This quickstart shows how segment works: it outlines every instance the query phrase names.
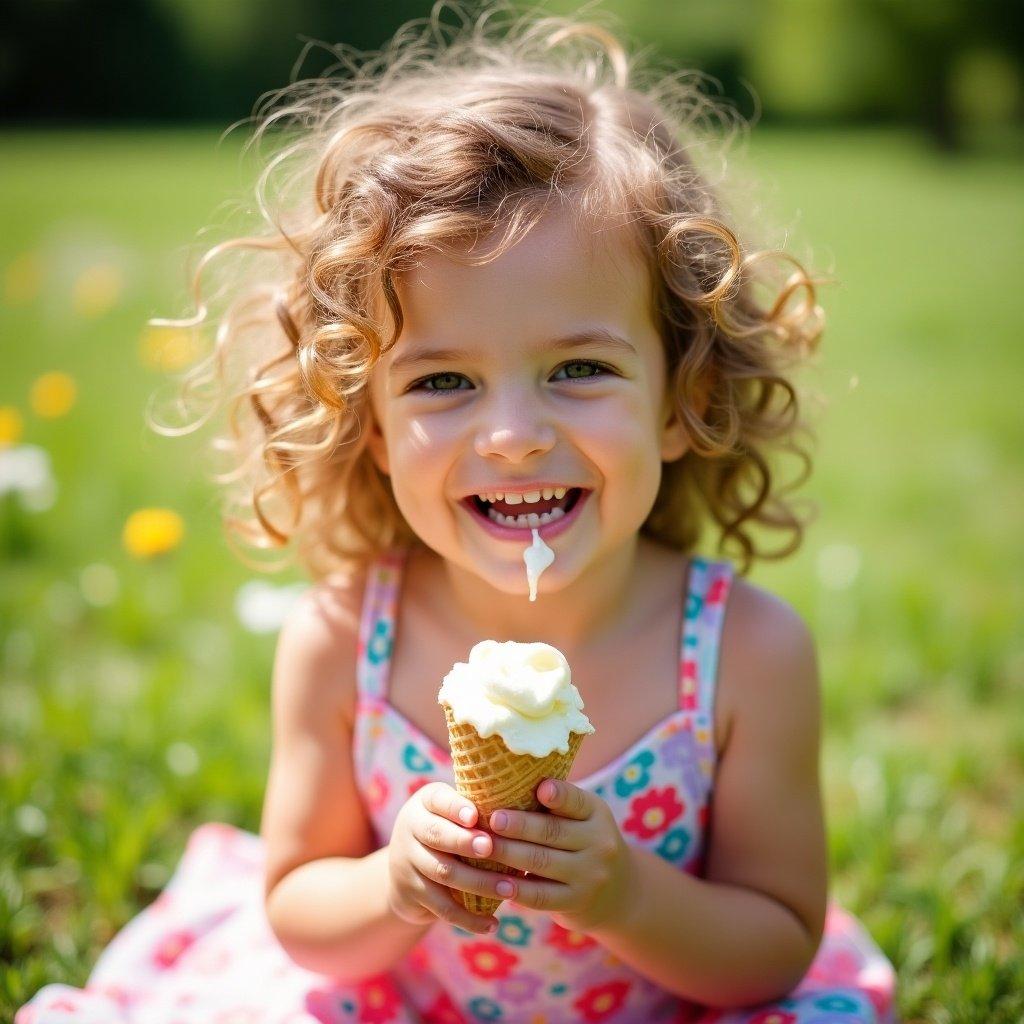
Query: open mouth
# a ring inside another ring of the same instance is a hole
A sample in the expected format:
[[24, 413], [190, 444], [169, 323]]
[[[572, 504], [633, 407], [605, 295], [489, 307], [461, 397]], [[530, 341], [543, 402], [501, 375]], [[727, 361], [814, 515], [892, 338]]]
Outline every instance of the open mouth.
[[572, 486], [561, 499], [551, 498], [532, 503], [509, 504], [504, 501], [489, 502], [472, 495], [464, 500], [464, 504], [480, 516], [499, 526], [510, 528], [528, 529], [532, 527], [540, 527], [556, 521], [571, 512], [584, 492], [582, 488]]

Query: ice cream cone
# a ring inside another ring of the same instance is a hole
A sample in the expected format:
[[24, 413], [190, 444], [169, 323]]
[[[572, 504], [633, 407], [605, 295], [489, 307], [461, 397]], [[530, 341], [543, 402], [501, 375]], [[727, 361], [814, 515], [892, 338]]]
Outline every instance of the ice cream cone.
[[[575, 731], [569, 734], [569, 748], [565, 754], [555, 749], [543, 757], [512, 753], [498, 734], [483, 739], [471, 724], [455, 722], [450, 706], [444, 705], [449, 734], [457, 791], [475, 804], [479, 814], [478, 825], [486, 829], [490, 813], [499, 808], [535, 811], [544, 809], [536, 797], [536, 789], [544, 778], [566, 779], [584, 735]], [[466, 909], [478, 914], [492, 914], [503, 900], [454, 890]], [[492, 860], [476, 858], [461, 858], [467, 863], [484, 869], [516, 874], [524, 873]]]

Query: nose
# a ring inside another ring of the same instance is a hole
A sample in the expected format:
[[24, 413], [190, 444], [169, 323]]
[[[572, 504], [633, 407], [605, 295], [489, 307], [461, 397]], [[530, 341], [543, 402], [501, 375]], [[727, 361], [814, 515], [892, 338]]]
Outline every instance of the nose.
[[510, 462], [520, 462], [532, 456], [549, 451], [555, 443], [556, 435], [552, 426], [548, 421], [542, 405], [520, 391], [499, 396], [481, 408], [481, 422], [476, 433], [475, 452], [482, 457], [498, 457]]

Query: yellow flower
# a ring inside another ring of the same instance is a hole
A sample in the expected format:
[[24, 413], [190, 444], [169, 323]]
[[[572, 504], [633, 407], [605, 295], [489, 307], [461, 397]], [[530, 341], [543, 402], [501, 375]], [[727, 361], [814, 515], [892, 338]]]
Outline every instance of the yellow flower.
[[12, 445], [19, 441], [23, 432], [23, 422], [21, 414], [16, 408], [9, 406], [0, 406], [0, 447]]
[[123, 276], [118, 268], [111, 264], [100, 263], [87, 268], [79, 275], [74, 284], [72, 292], [72, 305], [75, 313], [87, 318], [95, 318], [105, 313], [115, 305], [123, 288]]
[[19, 256], [8, 265], [4, 272], [3, 287], [4, 302], [9, 306], [25, 305], [36, 297], [40, 290], [42, 281], [42, 262], [37, 252], [27, 252]]
[[124, 546], [129, 553], [138, 558], [150, 558], [167, 552], [178, 546], [184, 534], [184, 525], [180, 514], [168, 509], [153, 508], [139, 510], [131, 514], [126, 521], [122, 538]]
[[141, 361], [149, 368], [165, 372], [171, 372], [182, 369], [195, 361], [201, 352], [196, 332], [180, 328], [156, 327], [148, 327], [141, 336], [139, 348]]
[[35, 414], [47, 418], [56, 418], [64, 415], [74, 406], [77, 390], [75, 382], [67, 373], [56, 371], [41, 375], [33, 384], [30, 393], [30, 402]]

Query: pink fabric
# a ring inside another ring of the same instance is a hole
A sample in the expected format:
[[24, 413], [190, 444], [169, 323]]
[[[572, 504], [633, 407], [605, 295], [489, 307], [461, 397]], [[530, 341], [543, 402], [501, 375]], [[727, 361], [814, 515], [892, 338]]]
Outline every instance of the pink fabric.
[[[894, 1021], [895, 971], [859, 921], [833, 901], [829, 905], [825, 936], [809, 972], [789, 997], [760, 1007], [725, 1012], [698, 1007], [664, 991], [583, 934], [562, 929], [545, 914], [505, 902], [496, 914], [501, 926], [495, 936], [481, 937], [439, 922], [393, 970], [357, 985], [343, 985], [295, 966], [268, 929], [262, 902], [263, 851], [261, 837], [215, 822], [196, 829], [165, 892], [116, 936], [98, 960], [85, 990], [49, 984], [17, 1013], [15, 1024], [100, 1021], [106, 1024], [307, 1024], [500, 1022], [510, 1024], [689, 1022], [700, 1024], [881, 1024]], [[627, 840], [656, 852], [683, 872], [701, 874], [714, 773], [713, 706], [721, 624], [733, 576], [732, 563], [696, 558], [691, 562], [679, 654], [679, 707], [601, 769], [577, 783], [608, 801]], [[416, 788], [432, 780], [453, 781], [450, 757], [389, 703], [387, 687], [405, 551], [387, 553], [371, 571], [361, 623], [355, 753], [357, 780], [380, 844], [387, 842], [398, 809]]]

